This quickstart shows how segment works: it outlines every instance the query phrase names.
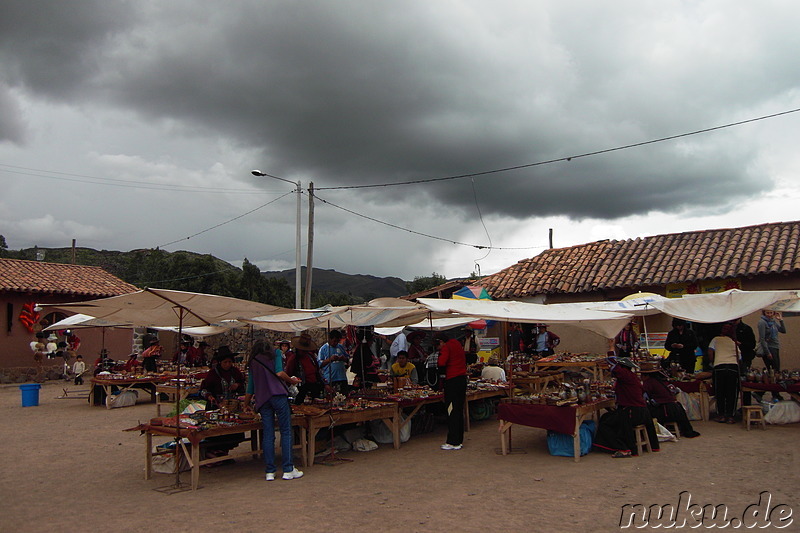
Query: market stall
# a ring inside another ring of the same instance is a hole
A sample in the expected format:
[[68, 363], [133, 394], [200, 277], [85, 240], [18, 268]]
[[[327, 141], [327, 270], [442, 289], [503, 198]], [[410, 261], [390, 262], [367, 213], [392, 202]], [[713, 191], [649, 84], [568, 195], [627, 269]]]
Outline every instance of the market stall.
[[[145, 480], [151, 479], [153, 469], [153, 458], [163, 454], [153, 451], [153, 436], [170, 437], [177, 442], [175, 458], [185, 457], [191, 471], [191, 489], [196, 491], [199, 486], [200, 467], [239, 457], [258, 457], [262, 452], [262, 425], [260, 420], [241, 418], [234, 415], [223, 420], [210, 420], [201, 412], [191, 416], [155, 418], [148, 423], [137, 426], [124, 431], [139, 431], [145, 435]], [[250, 449], [232, 451], [223, 456], [207, 458], [202, 455], [204, 439], [237, 434], [246, 433], [244, 442], [250, 442]], [[299, 446], [303, 463], [308, 463], [307, 449], [305, 440], [307, 423], [307, 418], [301, 414], [292, 414], [292, 425], [298, 428], [301, 439]], [[175, 460], [176, 473], [180, 468], [180, 459]], [[183, 439], [188, 440], [188, 448]]]
[[574, 462], [580, 462], [580, 428], [583, 421], [592, 418], [597, 418], [600, 410], [615, 407], [615, 400], [606, 398], [580, 404], [558, 405], [550, 405], [543, 403], [520, 403], [516, 401], [502, 401], [498, 408], [499, 429], [502, 455], [506, 455], [509, 449], [510, 429], [515, 424], [544, 429], [573, 436], [574, 445]]
[[[89, 405], [94, 405], [96, 393], [96, 387], [101, 387], [105, 394], [105, 398], [113, 398], [112, 393], [119, 394], [134, 389], [143, 390], [150, 395], [151, 401], [156, 402], [156, 386], [168, 380], [169, 376], [157, 375], [147, 375], [101, 374], [90, 379], [92, 385], [89, 396]], [[106, 400], [106, 405], [107, 409], [111, 409], [112, 403]]]

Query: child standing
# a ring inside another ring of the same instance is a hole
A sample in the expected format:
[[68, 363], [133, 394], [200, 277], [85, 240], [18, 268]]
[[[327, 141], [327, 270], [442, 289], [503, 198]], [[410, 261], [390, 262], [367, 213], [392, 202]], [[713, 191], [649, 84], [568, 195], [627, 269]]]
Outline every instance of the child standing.
[[81, 355], [77, 355], [76, 360], [73, 366], [72, 370], [75, 375], [74, 384], [77, 385], [82, 385], [83, 381], [82, 374], [85, 372], [86, 368]]

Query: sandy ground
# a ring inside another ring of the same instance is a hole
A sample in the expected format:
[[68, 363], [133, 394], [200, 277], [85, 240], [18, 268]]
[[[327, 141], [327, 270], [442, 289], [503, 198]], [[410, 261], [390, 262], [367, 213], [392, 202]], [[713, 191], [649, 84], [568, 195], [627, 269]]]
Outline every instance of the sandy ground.
[[18, 386], [0, 386], [0, 409], [3, 425], [0, 441], [4, 457], [0, 473], [1, 531], [144, 531], [156, 528], [173, 531], [390, 531], [618, 531], [622, 504], [677, 504], [680, 492], [689, 490], [694, 503], [724, 505], [736, 515], [758, 500], [761, 491], [770, 491], [773, 502], [792, 506], [796, 522], [783, 531], [800, 531], [800, 465], [797, 447], [800, 425], [769, 426], [766, 431], [745, 431], [742, 426], [696, 422], [702, 438], [662, 444], [662, 452], [629, 459], [615, 459], [593, 452], [579, 462], [547, 454], [545, 430], [514, 427], [512, 446], [526, 452], [500, 456], [496, 420], [474, 423], [460, 452], [439, 451], [446, 430], [441, 425], [432, 433], [414, 437], [397, 451], [387, 444], [369, 453], [346, 452], [353, 462], [307, 468], [301, 480], [264, 482], [262, 461], [247, 460], [202, 471], [200, 491], [168, 495], [152, 490], [173, 483], [175, 476], [156, 474], [149, 482], [143, 479], [144, 436], [122, 430], [155, 416], [155, 405], [147, 403], [113, 410], [89, 406], [85, 400], [57, 399], [64, 385], [50, 382], [41, 389], [39, 406], [22, 408]]

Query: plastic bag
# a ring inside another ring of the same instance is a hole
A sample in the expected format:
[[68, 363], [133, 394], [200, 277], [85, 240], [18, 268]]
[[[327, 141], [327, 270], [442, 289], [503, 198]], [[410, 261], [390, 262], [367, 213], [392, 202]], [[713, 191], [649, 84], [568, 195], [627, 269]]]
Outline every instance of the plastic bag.
[[[376, 442], [383, 444], [392, 444], [394, 439], [391, 431], [382, 420], [372, 420], [369, 422], [372, 435]], [[407, 442], [411, 436], [411, 423], [404, 425], [400, 431], [400, 442]], [[406, 419], [400, 414], [400, 423], [402, 424]]]
[[791, 401], [780, 401], [774, 404], [768, 413], [764, 417], [766, 423], [771, 424], [786, 424], [800, 422], [800, 406], [796, 402], [789, 400]]
[[659, 423], [654, 421], [656, 431], [659, 442], [673, 442], [677, 441], [677, 437], [665, 427]]
[[701, 420], [702, 417], [699, 399], [681, 390], [675, 398], [681, 403], [685, 410], [689, 420]]
[[363, 438], [361, 438], [354, 441], [352, 445], [352, 449], [356, 451], [366, 452], [367, 451], [372, 451], [378, 448], [378, 444], [370, 440]]
[[[567, 434], [563, 434], [548, 430], [547, 435], [547, 443], [550, 454], [555, 456], [574, 457], [574, 440], [572, 436]], [[595, 422], [591, 420], [583, 422], [580, 427], [579, 435], [580, 441], [580, 455], [583, 456], [589, 453], [592, 446], [595, 429]]]
[[117, 394], [108, 396], [106, 399], [106, 404], [108, 408], [115, 408], [131, 406], [135, 405], [138, 398], [138, 393], [134, 390], [125, 390]]

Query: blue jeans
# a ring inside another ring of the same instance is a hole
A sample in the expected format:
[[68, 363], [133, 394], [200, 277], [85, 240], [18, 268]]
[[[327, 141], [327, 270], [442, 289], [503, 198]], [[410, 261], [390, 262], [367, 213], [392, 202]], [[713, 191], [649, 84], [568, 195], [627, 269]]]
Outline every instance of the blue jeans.
[[263, 431], [263, 454], [267, 473], [275, 473], [275, 428], [274, 424], [276, 415], [281, 436], [282, 469], [284, 473], [291, 472], [294, 468], [292, 457], [292, 448], [293, 444], [291, 420], [291, 409], [288, 399], [288, 395], [273, 395], [259, 410], [262, 419]]

